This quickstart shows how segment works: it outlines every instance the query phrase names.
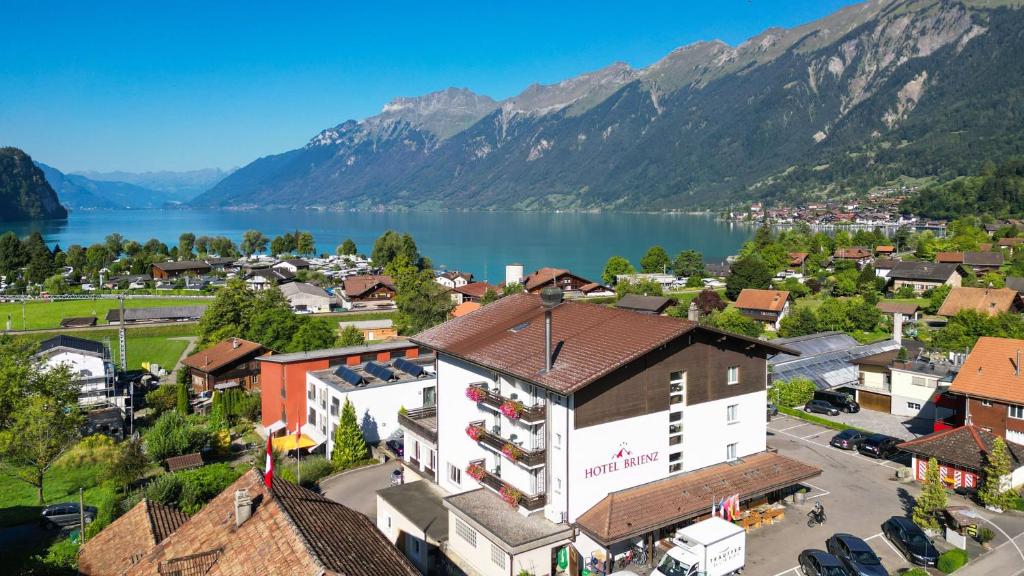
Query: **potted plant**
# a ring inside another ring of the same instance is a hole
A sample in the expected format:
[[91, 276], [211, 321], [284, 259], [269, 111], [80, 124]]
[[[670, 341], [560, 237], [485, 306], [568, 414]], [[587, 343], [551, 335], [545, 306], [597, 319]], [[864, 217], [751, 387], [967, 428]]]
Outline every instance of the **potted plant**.
[[465, 430], [467, 435], [474, 441], [478, 441], [483, 436], [484, 432], [482, 426], [470, 424]]
[[520, 418], [523, 410], [523, 403], [517, 400], [510, 399], [505, 401], [500, 405], [499, 409], [502, 414], [511, 419], [516, 419]]
[[485, 398], [487, 394], [485, 390], [478, 385], [471, 385], [467, 387], [467, 388], [465, 393], [466, 397], [475, 402], [479, 402]]
[[486, 472], [483, 466], [475, 463], [470, 463], [466, 469], [466, 473], [475, 480], [479, 481], [485, 476]]
[[515, 462], [522, 458], [524, 454], [523, 450], [519, 447], [511, 443], [505, 443], [501, 450], [502, 454], [511, 461]]
[[500, 490], [500, 496], [506, 503], [513, 507], [517, 507], [522, 497], [522, 493], [514, 487], [504, 484]]

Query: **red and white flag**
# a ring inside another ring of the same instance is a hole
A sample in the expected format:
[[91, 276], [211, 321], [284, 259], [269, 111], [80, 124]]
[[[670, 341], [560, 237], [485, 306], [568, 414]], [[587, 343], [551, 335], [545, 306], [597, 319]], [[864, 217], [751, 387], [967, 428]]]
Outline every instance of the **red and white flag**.
[[272, 488], [273, 472], [273, 457], [272, 438], [268, 433], [266, 451], [266, 459], [264, 477], [264, 483], [268, 490]]

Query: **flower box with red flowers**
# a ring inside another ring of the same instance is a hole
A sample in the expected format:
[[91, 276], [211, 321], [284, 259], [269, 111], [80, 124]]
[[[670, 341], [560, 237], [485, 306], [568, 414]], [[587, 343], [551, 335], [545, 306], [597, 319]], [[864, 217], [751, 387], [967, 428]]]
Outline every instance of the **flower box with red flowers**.
[[486, 471], [483, 467], [478, 464], [469, 464], [466, 469], [466, 473], [475, 480], [479, 481], [486, 475]]
[[515, 488], [506, 484], [501, 487], [500, 492], [501, 499], [513, 507], [517, 507], [522, 497], [522, 493]]
[[466, 397], [475, 402], [479, 402], [487, 396], [487, 392], [479, 386], [472, 385], [467, 388], [465, 393]]
[[499, 410], [502, 414], [511, 419], [517, 419], [521, 417], [524, 408], [522, 402], [515, 400], [506, 400], [500, 405]]
[[475, 425], [469, 425], [465, 430], [468, 436], [474, 441], [479, 441], [483, 435], [484, 431], [482, 427]]
[[515, 445], [510, 443], [505, 443], [502, 448], [501, 451], [504, 456], [510, 460], [514, 462], [518, 460], [523, 457], [524, 453], [522, 449]]

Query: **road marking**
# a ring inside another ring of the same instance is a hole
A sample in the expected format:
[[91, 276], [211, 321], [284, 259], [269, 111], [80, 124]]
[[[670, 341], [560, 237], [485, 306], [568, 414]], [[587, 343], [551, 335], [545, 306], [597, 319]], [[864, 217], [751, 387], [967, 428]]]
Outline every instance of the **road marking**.
[[[832, 492], [827, 491], [808, 482], [804, 482], [802, 483], [818, 491], [822, 492], [812, 497], [819, 498], [830, 494]], [[810, 493], [806, 497], [811, 498]]]
[[773, 576], [782, 576], [786, 574], [793, 573], [799, 574], [799, 566], [795, 566], [791, 568], [782, 572], [780, 572]]
[[866, 541], [876, 538], [884, 536], [884, 532], [880, 532], [876, 534], [869, 537], [864, 538], [863, 540]]
[[979, 515], [979, 518], [987, 522], [997, 529], [1001, 533], [1005, 536], [1010, 544], [1015, 548], [1023, 560], [1024, 558], [1024, 553], [1014, 540], [1015, 537], [1010, 537], [1008, 533], [996, 524], [990, 520]]
[[888, 538], [884, 537], [884, 533], [881, 533], [876, 536], [882, 536], [882, 540], [886, 543], [893, 552], [897, 554], [897, 556], [906, 560], [903, 554], [891, 543]]
[[777, 431], [779, 432], [785, 432], [789, 430], [801, 427], [807, 425], [811, 424], [809, 423], [802, 423], [794, 426], [790, 426], [790, 427], [783, 429]]
[[[834, 450], [879, 466], [883, 466], [891, 469], [898, 470], [904, 466], [881, 459], [868, 458], [855, 451], [851, 451], [843, 450], [831, 445], [820, 442], [816, 442], [810, 439], [829, 431], [829, 429], [823, 427], [818, 432], [802, 437], [785, 431], [796, 427], [792, 427], [783, 430], [773, 431], [781, 434], [825, 448]], [[809, 423], [805, 425], [812, 425], [817, 426], [816, 424]]]

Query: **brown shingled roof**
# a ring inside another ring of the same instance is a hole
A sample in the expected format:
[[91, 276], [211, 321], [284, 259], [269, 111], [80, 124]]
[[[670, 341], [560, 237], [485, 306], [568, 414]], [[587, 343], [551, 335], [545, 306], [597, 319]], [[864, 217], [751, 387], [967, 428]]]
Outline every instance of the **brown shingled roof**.
[[1017, 291], [1007, 288], [991, 288], [956, 287], [951, 289], [936, 314], [943, 316], [953, 316], [963, 310], [972, 310], [984, 314], [993, 315], [1014, 310], [1018, 305], [1020, 301]]
[[1002, 401], [1017, 404], [1024, 404], [1024, 370], [1018, 370], [1016, 365], [1018, 352], [1024, 353], [1024, 340], [990, 337], [984, 336], [979, 339], [952, 383], [950, 392], [969, 396]]
[[382, 285], [392, 290], [396, 290], [392, 278], [388, 275], [353, 275], [345, 278], [343, 282], [343, 290], [346, 296], [351, 297], [358, 297], [379, 285]]
[[847, 247], [845, 248], [837, 248], [834, 253], [834, 258], [847, 259], [860, 259], [872, 257], [872, 251], [865, 247]]
[[789, 252], [788, 255], [789, 260], [788, 265], [791, 266], [801, 266], [809, 255], [808, 253], [804, 252]]
[[570, 272], [566, 269], [562, 269], [549, 267], [544, 267], [535, 271], [524, 279], [524, 288], [528, 291], [535, 289], [537, 287], [549, 282], [554, 278]]
[[743, 500], [793, 485], [821, 474], [821, 470], [798, 461], [772, 452], [760, 452], [735, 462], [723, 463], [609, 494], [577, 519], [576, 524], [585, 532], [606, 545], [705, 513], [713, 500], [738, 493]]
[[484, 297], [488, 289], [498, 292], [497, 288], [484, 281], [472, 282], [460, 287], [455, 287], [454, 291], [467, 295], [471, 297], [480, 298]]
[[755, 289], [748, 288], [742, 290], [736, 301], [736, 307], [742, 309], [770, 311], [773, 312], [779, 312], [783, 310], [789, 298], [790, 293], [787, 291]]
[[187, 521], [188, 517], [177, 509], [147, 500], [143, 500], [87, 542], [82, 548], [79, 557], [79, 569], [81, 573], [97, 576], [118, 575], [138, 561], [142, 555], [168, 537]]
[[888, 314], [893, 314], [898, 313], [906, 315], [913, 315], [918, 311], [919, 307], [916, 303], [910, 302], [901, 302], [881, 301], [876, 304], [876, 308], [883, 313]]
[[937, 252], [935, 256], [935, 263], [964, 263], [964, 252]]
[[205, 372], [212, 372], [239, 360], [253, 353], [264, 353], [267, 349], [260, 344], [239, 338], [231, 338], [220, 342], [205, 350], [196, 353], [184, 359], [182, 363], [189, 367]]
[[[936, 458], [940, 463], [951, 464], [983, 473], [987, 461], [986, 456], [991, 450], [996, 436], [990, 432], [972, 425], [966, 425], [961, 427], [940, 431], [899, 444], [898, 448], [923, 458]], [[1024, 447], [1007, 441], [1006, 445], [1010, 454], [1012, 471], [1024, 464]]]
[[197, 452], [194, 453], [166, 458], [165, 463], [169, 472], [184, 470], [203, 466], [204, 462], [201, 453]]
[[[572, 301], [564, 302], [552, 310], [555, 356], [552, 371], [545, 373], [544, 342], [544, 312], [537, 294], [520, 294], [505, 297], [471, 314], [451, 320], [412, 337], [414, 342], [565, 394], [576, 391], [660, 346], [697, 328], [695, 323], [675, 318], [641, 314], [620, 309]], [[730, 334], [726, 337], [738, 338], [772, 350], [781, 349], [768, 343]]]

